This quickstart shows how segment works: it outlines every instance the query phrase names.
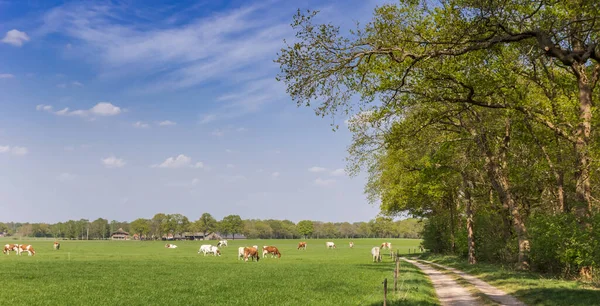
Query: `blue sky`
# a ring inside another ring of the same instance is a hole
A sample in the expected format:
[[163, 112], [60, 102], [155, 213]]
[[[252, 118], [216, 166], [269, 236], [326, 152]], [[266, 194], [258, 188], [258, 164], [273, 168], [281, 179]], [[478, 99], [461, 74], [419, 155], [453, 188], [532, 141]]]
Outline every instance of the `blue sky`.
[[[377, 2], [371, 1], [256, 1], [135, 1], [69, 2], [45, 1], [0, 1], [0, 136], [0, 221], [54, 222], [78, 218], [130, 220], [140, 217], [151, 218], [156, 212], [181, 213], [195, 220], [205, 211], [220, 219], [227, 214], [238, 214], [245, 218], [338, 221], [365, 221], [374, 217], [379, 210], [367, 202], [363, 192], [365, 176], [347, 177], [343, 170], [351, 135], [344, 126], [336, 132], [331, 131], [331, 119], [317, 117], [310, 108], [298, 108], [286, 94], [284, 84], [274, 80], [279, 68], [273, 61], [285, 38], [292, 41], [294, 34], [290, 26], [295, 9], [321, 9], [320, 19], [348, 27], [356, 21], [367, 22]], [[335, 119], [342, 125], [345, 117]]]

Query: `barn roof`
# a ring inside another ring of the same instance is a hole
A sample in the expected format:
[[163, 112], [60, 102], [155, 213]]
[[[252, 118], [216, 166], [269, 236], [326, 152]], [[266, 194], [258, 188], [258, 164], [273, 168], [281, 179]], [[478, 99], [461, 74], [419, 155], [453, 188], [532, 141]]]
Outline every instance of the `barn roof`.
[[115, 232], [110, 235], [129, 235], [129, 233], [124, 231], [122, 228], [120, 228]]

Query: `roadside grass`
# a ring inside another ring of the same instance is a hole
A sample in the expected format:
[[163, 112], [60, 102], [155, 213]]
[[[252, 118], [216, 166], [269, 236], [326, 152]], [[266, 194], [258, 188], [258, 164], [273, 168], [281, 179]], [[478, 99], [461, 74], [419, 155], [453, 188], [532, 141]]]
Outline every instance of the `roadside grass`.
[[[296, 250], [298, 240], [229, 240], [229, 247], [221, 247], [222, 257], [197, 255], [200, 244], [213, 244], [217, 241], [177, 241], [178, 249], [166, 249], [163, 241], [61, 241], [61, 250], [52, 250], [52, 240], [20, 241], [4, 240], [0, 243], [31, 243], [36, 249], [36, 256], [0, 255], [0, 277], [3, 281], [0, 299], [5, 304], [62, 305], [150, 305], [174, 304], [179, 305], [347, 305], [381, 305], [383, 300], [382, 280], [387, 277], [393, 292], [393, 264], [390, 256], [383, 256], [383, 263], [372, 263], [370, 248], [381, 243], [381, 239], [355, 239], [353, 250], [348, 247], [348, 240], [334, 239], [337, 249], [326, 249], [324, 240], [309, 239], [307, 250]], [[387, 295], [389, 305], [419, 305], [438, 305], [433, 288], [427, 277], [414, 268], [404, 264], [402, 269], [406, 291]], [[279, 247], [282, 258], [261, 258], [259, 262], [246, 262], [237, 259], [238, 246], [273, 245]], [[391, 239], [392, 244], [402, 252], [419, 245], [420, 240], [404, 239]]]
[[504, 265], [484, 263], [479, 263], [475, 265], [469, 265], [466, 260], [453, 256], [446, 256], [430, 254], [423, 254], [419, 258], [455, 268], [475, 276], [493, 285], [518, 298], [525, 303], [529, 305], [567, 305], [571, 306], [576, 305], [598, 305], [600, 298], [600, 289], [592, 284], [574, 280], [565, 280], [557, 277], [531, 272], [518, 271], [510, 266]]

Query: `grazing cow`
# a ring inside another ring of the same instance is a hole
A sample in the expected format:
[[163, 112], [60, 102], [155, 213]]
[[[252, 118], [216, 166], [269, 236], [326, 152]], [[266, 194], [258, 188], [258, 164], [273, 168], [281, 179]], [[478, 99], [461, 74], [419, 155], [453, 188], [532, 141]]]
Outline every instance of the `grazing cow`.
[[221, 253], [217, 246], [210, 246], [208, 253], [212, 253], [214, 257], [215, 256], [221, 256]]
[[253, 262], [255, 257], [257, 262], [259, 261], [259, 257], [258, 253], [257, 248], [251, 247], [253, 248], [247, 247], [245, 248], [244, 249], [244, 261], [247, 262], [249, 257], [253, 258], [252, 259]]
[[167, 248], [171, 248], [172, 249], [177, 248], [177, 246], [173, 244], [166, 244], [165, 247]]
[[335, 244], [333, 243], [335, 242], [326, 242], [326, 247], [329, 248], [336, 248]]
[[21, 253], [25, 251], [28, 252], [28, 255], [31, 256], [35, 255], [35, 251], [33, 247], [30, 245], [18, 245], [17, 254], [20, 255], [21, 255]]
[[349, 247], [352, 248], [353, 248], [354, 244], [353, 242], [349, 242]]
[[386, 249], [386, 248], [391, 250], [392, 246], [391, 242], [385, 242], [381, 244], [381, 249]]
[[307, 245], [307, 243], [305, 242], [299, 242], [298, 247], [297, 249], [301, 249], [301, 248], [305, 250]]
[[267, 254], [271, 254], [273, 259], [275, 257], [281, 258], [281, 254], [276, 247], [272, 246], [264, 246], [263, 249], [263, 258], [265, 258]]
[[198, 255], [200, 252], [204, 253], [204, 256], [206, 256], [206, 253], [209, 253], [211, 249], [212, 245], [201, 245], [200, 250], [199, 248]]
[[228, 244], [227, 240], [222, 240], [218, 242], [217, 247], [226, 246], [228, 246]]
[[3, 253], [7, 255], [11, 254], [10, 253], [10, 251], [15, 251], [13, 252], [19, 253], [18, 250], [18, 245], [14, 244], [6, 244], [3, 249]]
[[53, 246], [54, 250], [59, 250], [60, 248], [60, 243], [56, 241], [55, 241]]
[[245, 247], [239, 247], [238, 250], [238, 260], [241, 259], [243, 259], [245, 253], [244, 251]]
[[379, 247], [373, 247], [371, 251], [371, 253], [373, 257], [373, 262], [377, 262], [375, 261], [381, 262], [381, 258], [380, 249]]

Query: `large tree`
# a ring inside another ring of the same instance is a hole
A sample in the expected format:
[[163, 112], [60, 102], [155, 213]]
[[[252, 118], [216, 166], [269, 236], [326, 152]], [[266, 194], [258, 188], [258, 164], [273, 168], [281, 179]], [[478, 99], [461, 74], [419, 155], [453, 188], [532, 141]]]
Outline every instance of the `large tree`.
[[241, 233], [243, 229], [243, 222], [240, 216], [238, 215], [229, 215], [224, 217], [220, 223], [220, 232], [226, 236], [227, 234], [231, 234], [233, 239], [235, 238], [235, 234], [237, 233]]
[[196, 225], [199, 230], [206, 236], [207, 234], [208, 233], [216, 230], [217, 222], [214, 218], [210, 213], [203, 213], [200, 218], [196, 221]]
[[296, 227], [297, 227], [297, 231], [306, 238], [312, 235], [314, 231], [314, 225], [312, 221], [308, 220], [303, 220], [299, 222], [298, 223]]

